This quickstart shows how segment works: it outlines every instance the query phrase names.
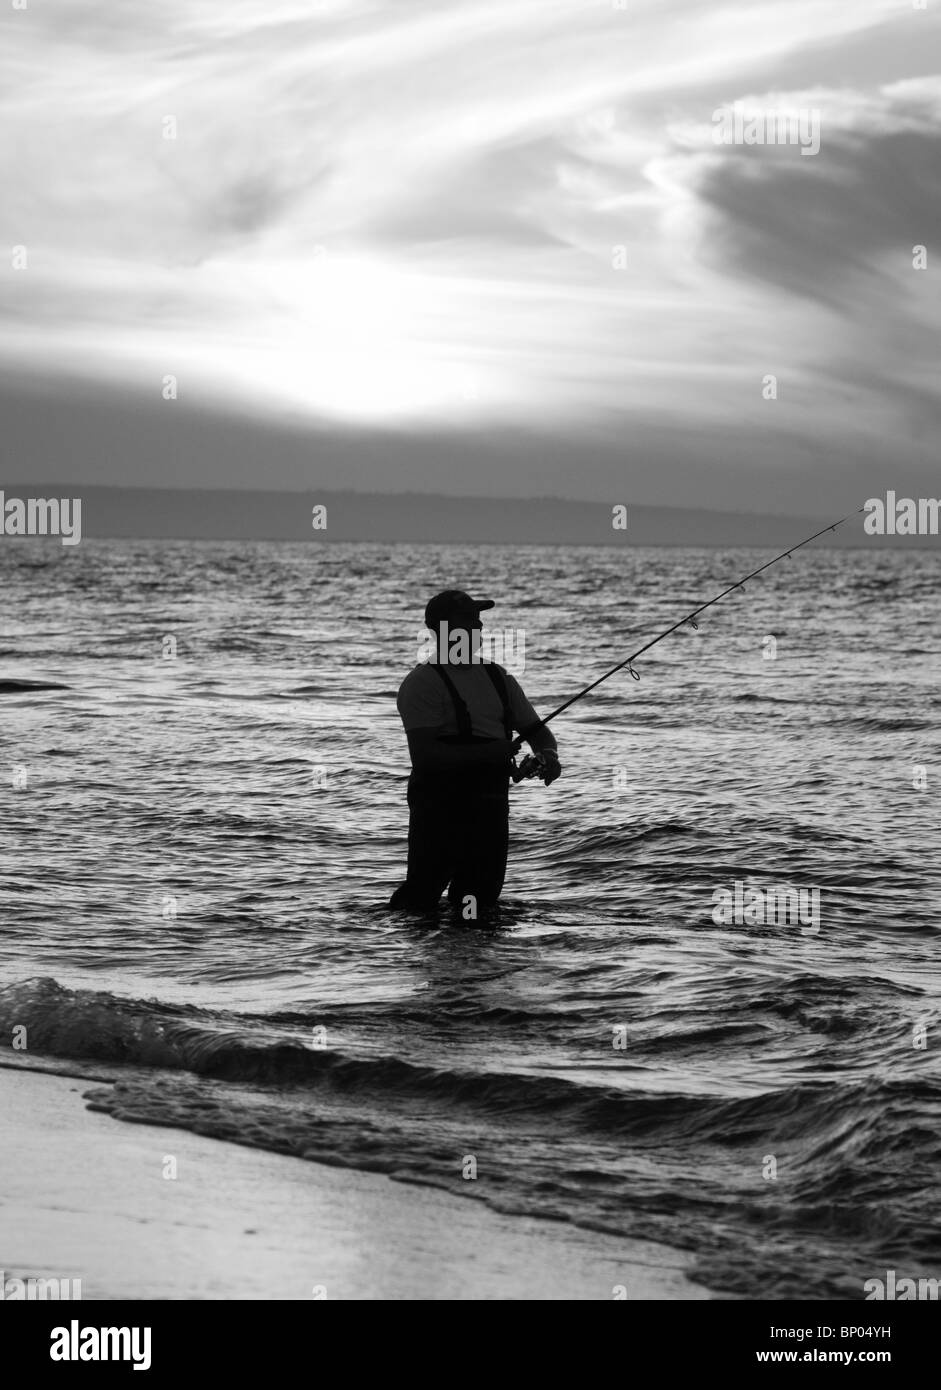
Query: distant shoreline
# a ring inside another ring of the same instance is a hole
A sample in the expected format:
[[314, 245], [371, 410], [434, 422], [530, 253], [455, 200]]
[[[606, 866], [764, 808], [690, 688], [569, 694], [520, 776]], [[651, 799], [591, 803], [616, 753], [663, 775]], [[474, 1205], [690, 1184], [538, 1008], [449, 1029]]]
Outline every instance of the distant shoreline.
[[[387, 544], [560, 545], [629, 549], [661, 547], [787, 548], [827, 524], [827, 516], [765, 514], [627, 505], [627, 529], [615, 530], [612, 524], [614, 503], [587, 502], [547, 497], [538, 499], [461, 497], [411, 493], [371, 493], [312, 488], [305, 492], [228, 489], [168, 489], [29, 482], [4, 484], [8, 496], [82, 497], [84, 539], [243, 541], [374, 542]], [[834, 533], [813, 542], [816, 548], [937, 550], [941, 538], [930, 536], [866, 536], [861, 515], [853, 515]], [[313, 508], [323, 508], [315, 529]]]

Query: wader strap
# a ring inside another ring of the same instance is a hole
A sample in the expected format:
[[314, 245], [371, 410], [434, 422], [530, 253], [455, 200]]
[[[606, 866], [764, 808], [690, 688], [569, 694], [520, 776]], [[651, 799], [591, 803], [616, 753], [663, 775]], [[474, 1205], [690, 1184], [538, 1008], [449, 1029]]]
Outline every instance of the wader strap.
[[436, 662], [428, 662], [429, 667], [435, 671], [443, 682], [452, 700], [458, 729], [458, 738], [469, 740], [472, 736], [472, 723], [470, 714], [465, 703], [451, 679], [444, 669], [442, 665]]
[[501, 667], [493, 663], [485, 663], [484, 667], [501, 701], [504, 730], [506, 739], [512, 741], [513, 737], [513, 718], [509, 703], [508, 691], [504, 673]]
[[[459, 738], [468, 739], [472, 738], [472, 720], [467, 706], [450, 677], [442, 665], [435, 661], [427, 664], [439, 675], [450, 695], [454, 708]], [[484, 668], [502, 704], [502, 715], [505, 737], [512, 742], [513, 734], [512, 712], [510, 708], [507, 687], [503, 669], [494, 663], [484, 663]]]

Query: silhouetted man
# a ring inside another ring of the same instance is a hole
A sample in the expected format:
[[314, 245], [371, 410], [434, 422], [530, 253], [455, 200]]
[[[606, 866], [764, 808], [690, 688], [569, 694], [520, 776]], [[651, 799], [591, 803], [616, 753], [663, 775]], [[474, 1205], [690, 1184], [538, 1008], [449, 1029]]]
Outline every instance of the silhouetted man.
[[451, 904], [461, 908], [472, 897], [476, 911], [495, 904], [503, 887], [508, 849], [508, 792], [515, 730], [530, 744], [546, 786], [561, 774], [555, 739], [536, 714], [516, 680], [496, 663], [481, 660], [481, 611], [495, 607], [492, 601], [475, 601], [462, 591], [450, 590], [436, 595], [426, 606], [425, 625], [436, 635], [435, 656], [414, 668], [399, 688], [397, 706], [406, 732], [412, 765], [408, 788], [410, 814], [407, 881], [392, 896], [390, 907], [426, 911], [433, 909], [446, 887]]

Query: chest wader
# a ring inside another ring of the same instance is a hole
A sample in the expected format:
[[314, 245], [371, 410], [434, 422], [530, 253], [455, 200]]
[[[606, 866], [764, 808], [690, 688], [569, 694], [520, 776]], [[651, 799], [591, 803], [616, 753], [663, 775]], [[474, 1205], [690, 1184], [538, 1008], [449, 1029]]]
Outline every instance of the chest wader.
[[[439, 772], [412, 772], [408, 786], [408, 804], [410, 809], [407, 880], [392, 897], [391, 907], [434, 908], [446, 887], [450, 903], [463, 909], [465, 897], [473, 897], [477, 910], [495, 904], [503, 887], [508, 849], [508, 802], [509, 772], [492, 766], [478, 766]], [[438, 663], [429, 663], [450, 693], [459, 733], [442, 738], [443, 742], [459, 745], [486, 744], [495, 740], [473, 735], [469, 710], [446, 670]], [[483, 666], [502, 703], [505, 738], [513, 739], [512, 717], [503, 669], [487, 662]]]

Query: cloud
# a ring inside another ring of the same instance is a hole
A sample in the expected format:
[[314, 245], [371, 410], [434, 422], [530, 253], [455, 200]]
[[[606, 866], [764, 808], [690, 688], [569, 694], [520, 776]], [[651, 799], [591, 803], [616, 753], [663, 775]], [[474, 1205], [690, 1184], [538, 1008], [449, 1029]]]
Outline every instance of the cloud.
[[822, 296], [835, 308], [853, 308], [841, 288], [848, 279], [892, 260], [910, 274], [913, 245], [925, 242], [941, 211], [941, 78], [895, 84], [872, 94], [845, 88], [750, 94], [739, 99], [749, 113], [780, 110], [819, 112], [821, 152], [811, 158], [796, 158], [793, 146], [714, 146], [704, 151], [705, 132], [701, 130], [686, 176], [697, 197], [716, 213], [711, 244], [717, 261], [798, 293]]
[[[762, 0], [714, 8], [692, 0], [638, 0], [627, 7], [533, 0], [386, 3], [172, 0], [161, 6], [53, 0], [2, 19], [6, 69], [0, 117], [10, 135], [0, 155], [3, 243], [28, 247], [28, 271], [0, 271], [0, 360], [46, 379], [85, 377], [109, 402], [117, 388], [150, 400], [167, 372], [179, 376], [182, 396], [224, 413], [309, 423], [311, 430], [358, 428], [484, 438], [482, 484], [498, 485], [501, 437], [519, 490], [559, 482], [559, 467], [518, 443], [559, 432], [588, 441], [583, 487], [609, 488], [628, 438], [637, 469], [665, 478], [664, 459], [727, 480], [727, 457], [757, 486], [815, 449], [850, 458], [854, 449], [924, 431], [934, 409], [938, 305], [927, 274], [911, 270], [911, 247], [938, 225], [937, 81], [923, 70], [934, 16], [902, 14], [882, 0]], [[807, 100], [822, 107], [823, 146], [813, 159], [790, 149], [714, 147], [710, 114], [723, 103]], [[780, 401], [767, 409], [759, 385], [768, 371], [781, 379]], [[880, 80], [880, 53], [891, 52], [891, 80]]]

